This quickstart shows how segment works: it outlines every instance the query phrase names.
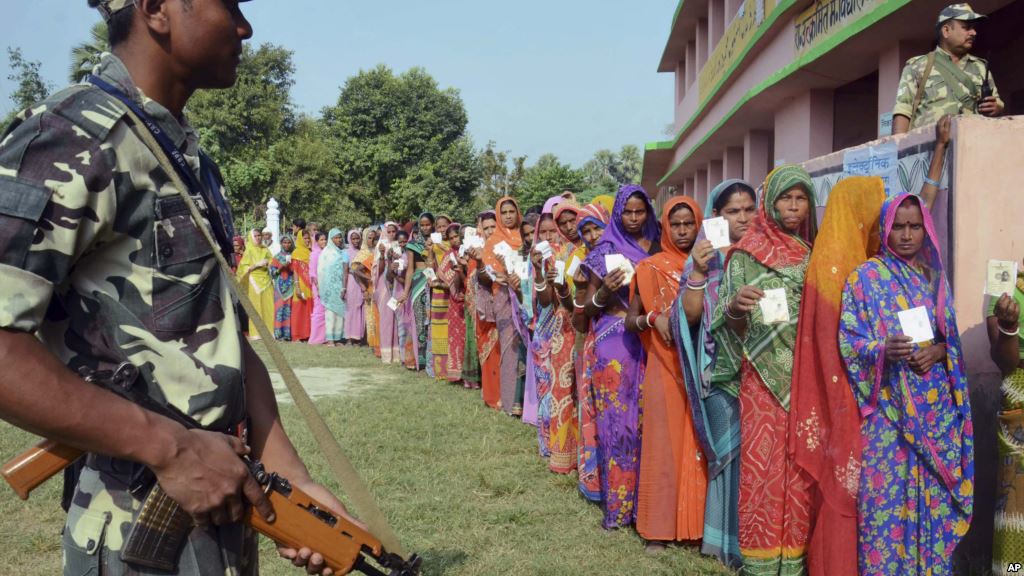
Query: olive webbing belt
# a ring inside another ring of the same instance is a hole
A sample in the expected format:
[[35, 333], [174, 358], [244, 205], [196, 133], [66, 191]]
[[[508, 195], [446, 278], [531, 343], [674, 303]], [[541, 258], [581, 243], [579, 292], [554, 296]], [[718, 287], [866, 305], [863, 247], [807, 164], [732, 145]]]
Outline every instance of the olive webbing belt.
[[[273, 335], [264, 322], [254, 321], [255, 326], [288, 390], [340, 486], [351, 500], [360, 518], [388, 551], [404, 557], [398, 538], [387, 522], [367, 487], [352, 465], [275, 341]], [[230, 266], [208, 228], [202, 224], [204, 220], [186, 186], [163, 150], [148, 129], [139, 129], [145, 124], [132, 110], [124, 107], [131, 129], [145, 144], [155, 156], [184, 201], [204, 238], [210, 245], [222, 272], [227, 277], [230, 289], [240, 302], [250, 318], [261, 319], [260, 314], [232, 272]]]

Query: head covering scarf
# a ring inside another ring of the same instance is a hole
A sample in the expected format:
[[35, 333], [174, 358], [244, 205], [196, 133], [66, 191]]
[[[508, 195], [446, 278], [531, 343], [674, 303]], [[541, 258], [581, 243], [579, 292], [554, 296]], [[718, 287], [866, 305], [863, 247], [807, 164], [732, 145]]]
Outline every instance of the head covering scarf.
[[[232, 247], [233, 251], [231, 262], [236, 270], [245, 252], [246, 238], [237, 235], [233, 237], [232, 243]], [[242, 247], [242, 254], [235, 253], [234, 248], [239, 245], [243, 246]]]
[[824, 547], [819, 554], [825, 564], [838, 567], [840, 573], [856, 573], [857, 503], [857, 484], [849, 472], [860, 467], [862, 442], [856, 401], [847, 378], [838, 344], [842, 294], [848, 276], [880, 249], [879, 220], [886, 192], [881, 178], [856, 176], [841, 179], [830, 193], [806, 273], [794, 358], [794, 374], [791, 395], [789, 447], [797, 462], [813, 479], [824, 499], [817, 514], [822, 536], [812, 538], [812, 550], [816, 542], [841, 544]]
[[[486, 266], [490, 266], [497, 273], [506, 273], [504, 260], [494, 253], [494, 247], [505, 241], [513, 251], [519, 251], [523, 245], [520, 230], [522, 216], [517, 201], [509, 196], [504, 196], [497, 201], [495, 210], [497, 226], [493, 234], [486, 241], [483, 253], [483, 262]], [[515, 207], [518, 215], [517, 222], [511, 227], [504, 226], [500, 214], [501, 206], [507, 202], [511, 202]]]
[[[808, 173], [802, 167], [794, 165], [783, 165], [773, 170], [766, 178], [764, 185], [764, 192], [758, 215], [753, 222], [741, 241], [735, 246], [735, 250], [745, 251], [767, 268], [776, 270], [798, 265], [806, 258], [817, 232], [817, 223], [816, 210], [817, 202], [813, 183]], [[809, 205], [809, 213], [797, 234], [790, 234], [782, 227], [780, 215], [775, 207], [776, 200], [784, 193], [794, 187], [802, 187], [808, 197]]]
[[[584, 226], [589, 223], [594, 224], [603, 230], [607, 227], [610, 217], [608, 210], [601, 203], [591, 203], [579, 209], [576, 227], [581, 239], [581, 243], [585, 243], [582, 239]], [[585, 246], [589, 250], [592, 246]]]
[[614, 210], [615, 203], [616, 197], [609, 195], [599, 195], [594, 198], [592, 203], [597, 204], [603, 207], [607, 213], [611, 214]]
[[575, 242], [574, 242], [562, 232], [561, 226], [558, 226], [558, 221], [562, 215], [568, 212], [573, 212], [579, 219], [580, 207], [572, 200], [563, 199], [553, 210], [553, 214], [559, 236], [565, 245], [575, 247]]
[[[696, 200], [688, 196], [675, 196], [664, 205], [661, 220], [661, 228], [665, 235], [661, 247], [662, 251], [651, 256], [647, 260], [658, 274], [663, 277], [659, 283], [670, 285], [673, 295], [678, 291], [681, 275], [689, 256], [689, 252], [685, 252], [671, 241], [669, 234], [672, 210], [679, 206], [686, 206], [693, 213], [697, 230], [701, 228], [703, 219], [699, 205]], [[644, 300], [654, 301], [654, 296]]]
[[548, 199], [543, 206], [541, 214], [553, 214], [555, 207], [562, 203], [566, 201], [566, 198], [559, 196], [555, 196]]
[[[346, 234], [347, 244], [347, 251], [349, 258], [349, 262], [355, 262], [360, 250], [360, 246], [355, 245], [353, 242], [353, 235], [361, 235], [361, 231], [357, 228], [356, 229], [352, 229]], [[330, 244], [330, 239], [327, 240]]]
[[648, 215], [641, 231], [642, 237], [654, 243], [660, 240], [661, 234], [660, 226], [656, 218], [656, 213], [649, 197], [642, 187], [635, 185], [622, 186], [616, 198], [609, 225], [598, 243], [592, 250], [582, 265], [601, 279], [607, 274], [605, 256], [609, 254], [620, 254], [626, 257], [634, 266], [650, 254], [626, 231], [622, 219], [626, 204], [631, 197], [638, 195], [646, 203]]

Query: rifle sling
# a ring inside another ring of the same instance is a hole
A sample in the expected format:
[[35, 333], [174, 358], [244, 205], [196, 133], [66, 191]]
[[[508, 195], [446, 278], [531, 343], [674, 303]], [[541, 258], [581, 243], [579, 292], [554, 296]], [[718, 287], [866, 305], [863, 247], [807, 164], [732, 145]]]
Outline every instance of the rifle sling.
[[[351, 500], [360, 517], [389, 552], [405, 557], [397, 537], [382, 514], [365, 484], [346, 456], [310, 397], [301, 384], [264, 322], [253, 322], [288, 390], [340, 486]], [[125, 112], [130, 128], [154, 155], [185, 203], [193, 220], [210, 246], [222, 272], [227, 279], [230, 290], [242, 305], [250, 318], [260, 318], [260, 314], [232, 273], [229, 265], [212, 234], [205, 225], [201, 213], [189, 193], [187, 188], [165, 152], [136, 113], [122, 103], [112, 98]]]

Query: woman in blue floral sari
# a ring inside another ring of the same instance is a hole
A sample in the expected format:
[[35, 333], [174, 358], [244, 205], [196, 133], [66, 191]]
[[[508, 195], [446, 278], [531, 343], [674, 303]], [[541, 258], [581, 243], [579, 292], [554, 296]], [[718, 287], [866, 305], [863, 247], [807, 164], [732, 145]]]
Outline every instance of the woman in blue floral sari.
[[[850, 275], [843, 293], [839, 341], [847, 373], [861, 412], [862, 463], [858, 501], [858, 560], [860, 574], [941, 575], [952, 574], [952, 553], [970, 525], [973, 500], [973, 429], [959, 334], [931, 218], [916, 196], [903, 195], [887, 200], [882, 209], [881, 252]], [[905, 333], [897, 313], [922, 307], [926, 310], [933, 338], [916, 344]]]

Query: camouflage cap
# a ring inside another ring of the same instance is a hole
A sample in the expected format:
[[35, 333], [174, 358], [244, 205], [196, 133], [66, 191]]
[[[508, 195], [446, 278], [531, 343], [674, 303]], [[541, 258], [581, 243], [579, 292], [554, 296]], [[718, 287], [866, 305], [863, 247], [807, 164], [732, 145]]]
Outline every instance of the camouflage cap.
[[974, 21], [988, 18], [985, 15], [974, 12], [971, 6], [966, 3], [950, 4], [941, 11], [938, 17], [937, 25], [940, 25], [949, 20]]
[[[114, 14], [127, 7], [135, 5], [135, 0], [100, 0], [96, 7], [100, 12], [105, 20], [109, 20]], [[245, 2], [250, 0], [236, 0], [239, 2]]]

